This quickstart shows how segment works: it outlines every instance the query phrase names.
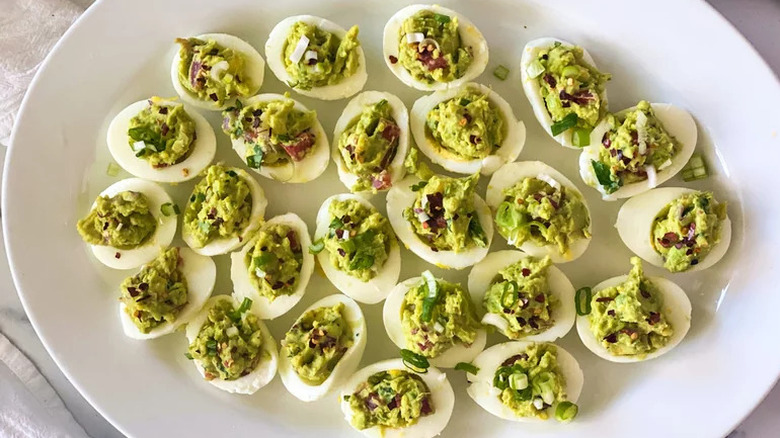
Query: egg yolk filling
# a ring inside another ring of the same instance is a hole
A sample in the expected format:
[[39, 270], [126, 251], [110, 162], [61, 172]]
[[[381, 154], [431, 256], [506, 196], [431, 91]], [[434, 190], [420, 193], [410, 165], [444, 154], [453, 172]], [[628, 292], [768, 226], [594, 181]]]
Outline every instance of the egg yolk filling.
[[291, 77], [290, 87], [304, 90], [336, 84], [353, 75], [359, 69], [359, 55], [358, 26], [351, 27], [346, 33], [343, 39], [314, 25], [302, 22], [296, 22], [291, 28], [286, 40], [283, 52], [285, 70]]
[[354, 343], [353, 331], [345, 317], [345, 307], [343, 303], [339, 303], [331, 307], [322, 307], [310, 310], [303, 314], [286, 334], [282, 346], [282, 353], [288, 357], [294, 370], [303, 381], [311, 385], [320, 385], [327, 379], [347, 351]]
[[681, 196], [664, 207], [655, 218], [652, 225], [651, 240], [654, 250], [664, 258], [664, 267], [671, 272], [682, 272], [697, 264], [706, 257], [714, 245], [719, 244], [722, 224], [726, 217], [727, 203], [716, 203], [711, 192], [697, 192]]
[[183, 161], [189, 154], [196, 138], [195, 123], [184, 109], [183, 105], [171, 105], [161, 103], [158, 98], [149, 99], [149, 105], [130, 120], [128, 131], [128, 142], [137, 157], [146, 160], [153, 168], [163, 168]]
[[183, 224], [184, 232], [190, 235], [199, 249], [215, 239], [236, 237], [248, 226], [252, 207], [252, 198], [249, 186], [236, 172], [221, 165], [212, 165], [207, 169], [205, 177], [195, 186], [185, 210]]
[[421, 377], [416, 374], [401, 370], [394, 369], [375, 373], [358, 386], [353, 394], [347, 396], [353, 415], [350, 423], [356, 428], [361, 430], [377, 426], [384, 428], [404, 428], [416, 424], [420, 418], [435, 413], [431, 391]]
[[431, 84], [438, 82], [450, 82], [463, 76], [473, 61], [472, 47], [464, 47], [459, 31], [458, 18], [438, 13], [428, 10], [422, 10], [404, 21], [401, 25], [399, 39], [399, 53], [398, 60], [415, 80]]
[[230, 48], [225, 47], [219, 44], [214, 40], [203, 40], [195, 38], [183, 39], [178, 37], [175, 41], [180, 45], [179, 54], [178, 79], [181, 85], [189, 92], [201, 100], [214, 102], [221, 107], [226, 101], [238, 97], [249, 96], [253, 88], [250, 78], [246, 77], [246, 60], [242, 54]]
[[591, 237], [589, 229], [590, 221], [588, 211], [581, 196], [576, 192], [558, 183], [548, 176], [538, 178], [528, 177], [522, 179], [513, 186], [503, 189], [504, 201], [500, 203], [496, 211], [495, 220], [499, 233], [508, 240], [509, 244], [518, 247], [529, 241], [538, 246], [554, 245], [560, 254], [564, 255], [568, 254], [570, 245], [578, 239]]
[[111, 197], [105, 196], [100, 196], [95, 200], [95, 205], [87, 216], [78, 221], [77, 226], [78, 231], [85, 242], [94, 245], [110, 246], [120, 249], [132, 249], [145, 243], [155, 232], [157, 225], [157, 221], [150, 211], [150, 201], [143, 193], [130, 191], [123, 191]]
[[505, 137], [504, 128], [504, 122], [499, 111], [490, 101], [487, 96], [477, 91], [466, 88], [452, 98], [440, 103], [429, 112], [426, 117], [426, 135], [433, 139], [444, 156], [465, 161], [483, 159], [500, 147]]
[[337, 140], [338, 150], [347, 171], [357, 176], [357, 183], [350, 189], [354, 192], [371, 190], [375, 192], [389, 188], [392, 182], [388, 167], [395, 157], [398, 149], [401, 130], [392, 116], [392, 109], [389, 103], [384, 99], [374, 104], [365, 107], [360, 115], [341, 135]]
[[663, 311], [663, 297], [652, 282], [644, 277], [641, 261], [638, 257], [631, 257], [632, 268], [626, 280], [621, 284], [593, 293], [591, 300], [591, 311], [588, 316], [590, 329], [595, 337], [613, 356], [637, 356], [642, 357], [659, 349], [667, 344], [674, 332], [672, 325], [667, 320]]
[[258, 232], [258, 236], [250, 250], [246, 253], [245, 262], [251, 283], [260, 294], [272, 301], [279, 296], [292, 294], [297, 286], [303, 262], [303, 254], [299, 239], [295, 231], [291, 227], [282, 224], [264, 225]]

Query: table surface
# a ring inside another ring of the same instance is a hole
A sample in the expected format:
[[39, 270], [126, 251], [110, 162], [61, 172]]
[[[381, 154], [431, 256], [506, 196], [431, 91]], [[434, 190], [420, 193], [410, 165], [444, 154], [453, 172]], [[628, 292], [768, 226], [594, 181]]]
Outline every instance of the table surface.
[[[34, 331], [23, 309], [13, 286], [5, 253], [3, 250], [0, 261], [0, 331], [10, 339], [35, 363], [59, 394], [76, 419], [91, 436], [105, 438], [123, 436], [95, 411], [74, 388], [57, 367], [44, 348]], [[776, 50], [776, 46], [780, 41], [780, 0], [707, 0], [712, 5], [734, 24], [762, 55], [776, 74], [780, 75], [780, 51]], [[760, 405], [728, 438], [758, 438], [776, 435], [780, 429], [780, 416], [776, 415], [780, 410], [780, 385], [777, 385]], [[0, 154], [0, 162], [4, 162], [5, 156]]]

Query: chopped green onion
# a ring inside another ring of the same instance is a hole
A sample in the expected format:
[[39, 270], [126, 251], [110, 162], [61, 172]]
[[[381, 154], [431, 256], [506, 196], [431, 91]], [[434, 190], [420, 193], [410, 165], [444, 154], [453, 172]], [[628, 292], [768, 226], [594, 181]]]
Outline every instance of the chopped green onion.
[[193, 360], [193, 356], [188, 352], [183, 355], [189, 360]]
[[508, 309], [514, 306], [514, 305], [519, 299], [517, 294], [518, 288], [518, 284], [514, 281], [510, 281], [505, 284], [503, 293], [501, 299], [501, 303], [503, 307]]
[[309, 246], [309, 253], [312, 254], [317, 254], [321, 252], [324, 248], [325, 244], [323, 240], [324, 239], [319, 239]]
[[430, 271], [424, 271], [421, 275], [426, 283], [428, 291], [427, 295], [423, 300], [423, 304], [421, 316], [421, 321], [427, 322], [431, 320], [433, 309], [439, 297], [439, 290], [437, 281]]
[[573, 420], [577, 416], [578, 412], [578, 406], [571, 402], [567, 401], [563, 401], [558, 404], [555, 410], [555, 418], [560, 422], [567, 423]]
[[429, 361], [425, 357], [407, 349], [403, 349], [399, 351], [404, 364], [413, 371], [420, 373], [425, 373], [430, 366]]
[[479, 219], [475, 214], [470, 220], [468, 225], [468, 229], [469, 233], [474, 241], [479, 247], [483, 247], [487, 246], [487, 238], [483, 229], [479, 221]]
[[113, 162], [109, 162], [106, 172], [108, 176], [114, 177], [118, 175], [121, 169], [118, 165]]
[[147, 150], [148, 149], [141, 149], [134, 155], [137, 157], [141, 157], [146, 154]]
[[511, 389], [516, 390], [523, 390], [527, 388], [529, 384], [528, 380], [528, 376], [524, 373], [514, 373], [509, 376], [508, 382]]
[[620, 182], [612, 180], [611, 175], [610, 169], [608, 165], [600, 161], [595, 160], [591, 160], [592, 166], [596, 177], [599, 183], [605, 190], [607, 194], [611, 194], [618, 190], [620, 186]]
[[272, 253], [268, 252], [262, 252], [260, 256], [256, 257], [253, 258], [254, 264], [257, 266], [263, 266], [273, 261], [273, 260], [277, 258]]
[[509, 74], [510, 70], [506, 67], [503, 65], [499, 65], [494, 69], [493, 74], [494, 76], [500, 80], [506, 80]]
[[465, 98], [461, 98], [459, 101], [459, 105], [464, 107], [471, 103], [471, 100]]
[[577, 124], [578, 120], [578, 116], [574, 113], [570, 113], [563, 118], [559, 121], [552, 124], [550, 128], [553, 136], [556, 136], [564, 132], [573, 127]]
[[526, 72], [529, 77], [533, 79], [541, 75], [545, 70], [545, 68], [539, 60], [535, 60], [529, 64], [526, 68]]
[[211, 339], [213, 340], [208, 340], [205, 345], [208, 350], [215, 350], [217, 346], [217, 344], [216, 340]]
[[244, 298], [244, 299], [238, 309], [238, 312], [243, 314], [244, 313], [248, 310], [249, 310], [252, 304], [252, 300], [249, 298]]
[[264, 153], [261, 147], [256, 144], [253, 149], [254, 155], [247, 156], [246, 159], [247, 166], [254, 169], [260, 169], [262, 164]]
[[474, 365], [470, 363], [464, 362], [459, 362], [454, 368], [454, 369], [462, 371], [464, 371], [470, 374], [475, 375], [479, 372], [479, 368]]
[[371, 268], [374, 264], [376, 258], [371, 254], [367, 254], [363, 251], [358, 251], [353, 258], [348, 267], [350, 271], [358, 270], [367, 269]]
[[232, 170], [229, 170], [225, 173], [232, 177], [237, 177], [237, 173], [236, 172]]
[[572, 132], [572, 144], [575, 146], [580, 147], [589, 146], [590, 142], [591, 129], [581, 128], [577, 127], [579, 128], [575, 128]]
[[451, 19], [449, 16], [441, 14], [434, 14], [434, 19], [438, 22], [442, 24], [450, 23]]
[[588, 315], [591, 311], [591, 305], [592, 291], [590, 287], [582, 287], [576, 291], [575, 300], [575, 308], [578, 315], [583, 316]]
[[515, 209], [512, 202], [504, 201], [499, 206], [497, 210], [495, 220], [498, 225], [509, 230], [513, 230], [519, 227], [523, 220], [522, 213]]
[[205, 201], [206, 197], [204, 193], [197, 193], [196, 196], [197, 201], [201, 202]]
[[683, 180], [687, 182], [706, 178], [708, 175], [708, 170], [701, 153], [694, 153], [682, 171]]
[[427, 181], [421, 181], [411, 186], [411, 190], [414, 192], [416, 192], [420, 190], [425, 187], [428, 183]]
[[161, 205], [161, 212], [164, 216], [168, 217], [170, 216], [179, 214], [180, 211], [177, 205], [169, 202]]
[[344, 395], [343, 398], [344, 401], [348, 402], [350, 400], [351, 396], [349, 395]]
[[579, 67], [575, 65], [568, 65], [562, 69], [561, 74], [563, 77], [570, 78], [574, 78], [578, 76], [579, 76], [581, 71]]

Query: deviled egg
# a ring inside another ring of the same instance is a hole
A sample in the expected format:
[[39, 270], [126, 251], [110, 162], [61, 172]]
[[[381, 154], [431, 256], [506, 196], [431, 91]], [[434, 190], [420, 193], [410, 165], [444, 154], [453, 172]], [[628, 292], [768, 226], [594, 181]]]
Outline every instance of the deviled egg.
[[251, 300], [246, 298], [240, 303], [225, 294], [209, 298], [200, 313], [187, 324], [185, 333], [189, 343], [187, 354], [205, 380], [218, 388], [231, 393], [252, 394], [270, 382], [276, 376], [278, 357], [276, 342], [258, 315], [254, 314], [251, 309]]
[[366, 329], [365, 320], [358, 304], [344, 294], [334, 294], [321, 299], [306, 309], [287, 332], [281, 343], [279, 371], [283, 383], [289, 392], [297, 398], [306, 402], [321, 399], [333, 389], [339, 388], [356, 370], [362, 357], [366, 343]]
[[350, 194], [332, 195], [324, 201], [317, 214], [316, 228], [312, 250], [317, 253], [319, 263], [328, 278], [341, 292], [362, 303], [373, 304], [382, 301], [394, 286], [398, 279], [401, 264], [400, 251], [395, 235], [387, 219], [373, 207], [370, 202], [359, 196]]
[[442, 268], [462, 269], [478, 262], [487, 255], [493, 236], [493, 225], [489, 208], [483, 199], [476, 194], [476, 185], [479, 178], [479, 173], [465, 178], [454, 178], [436, 175], [431, 177], [426, 181], [410, 176], [391, 188], [387, 196], [387, 208], [389, 220], [399, 238], [407, 248], [426, 261]]
[[409, 134], [408, 113], [404, 104], [398, 97], [389, 93], [377, 91], [365, 91], [350, 100], [336, 124], [332, 147], [332, 158], [337, 167], [339, 178], [351, 192], [375, 193], [389, 189], [394, 183], [403, 179], [406, 172], [404, 164], [409, 148]]
[[393, 359], [375, 363], [359, 370], [343, 387], [340, 394], [341, 408], [347, 422], [354, 428], [366, 436], [374, 438], [431, 438], [440, 434], [449, 421], [454, 406], [455, 396], [446, 374], [431, 366], [425, 373], [419, 374], [406, 367], [401, 359]]
[[441, 90], [459, 86], [474, 79], [483, 72], [488, 62], [489, 55], [487, 42], [475, 25], [463, 15], [450, 9], [436, 5], [419, 4], [404, 7], [391, 17], [384, 28], [383, 49], [385, 62], [394, 75], [406, 85], [423, 91]]
[[139, 272], [126, 278], [120, 286], [120, 318], [125, 336], [136, 339], [152, 339], [171, 333], [194, 317], [201, 309], [213, 291], [216, 279], [216, 267], [211, 258], [200, 255], [187, 248], [172, 247], [163, 250], [153, 261], [143, 266]]
[[235, 105], [223, 111], [223, 131], [230, 137], [233, 149], [251, 170], [267, 178], [289, 183], [302, 183], [310, 181], [321, 175], [327, 167], [329, 154], [329, 146], [327, 137], [318, 119], [315, 111], [310, 111], [302, 104], [286, 95], [272, 94], [261, 94], [245, 100], [237, 100]]
[[574, 303], [575, 291], [570, 281], [562, 271], [553, 265], [549, 257], [537, 258], [529, 256], [519, 251], [505, 250], [492, 253], [473, 267], [468, 278], [468, 289], [474, 302], [482, 303], [483, 308], [486, 312], [481, 321], [484, 325], [492, 325], [510, 339], [540, 342], [551, 342], [566, 335], [573, 326], [576, 316]]
[[520, 422], [542, 422], [554, 417], [561, 422], [569, 422], [576, 416], [578, 409], [576, 403], [580, 395], [584, 381], [583, 373], [576, 359], [562, 347], [547, 343], [536, 343], [520, 341], [515, 341], [495, 345], [482, 352], [471, 364], [477, 369], [476, 374], [469, 373], [467, 379], [471, 382], [467, 389], [469, 396], [486, 411], [502, 419]]
[[210, 256], [228, 253], [240, 246], [260, 227], [267, 203], [263, 190], [254, 178], [242, 169], [217, 164], [209, 167], [203, 179], [195, 185], [184, 211], [182, 237], [189, 247], [199, 254]]
[[390, 293], [385, 302], [383, 309], [383, 320], [386, 331], [391, 340], [401, 349], [406, 349], [429, 359], [431, 364], [450, 369], [460, 362], [469, 362], [482, 351], [486, 343], [486, 332], [479, 321], [474, 303], [470, 295], [458, 284], [435, 278], [429, 271], [424, 271], [422, 276], [408, 279], [398, 284]]
[[584, 197], [574, 184], [559, 172], [546, 164], [536, 161], [508, 163], [495, 173], [489, 182], [486, 195], [487, 203], [494, 212], [498, 232], [513, 246], [532, 256], [541, 257], [548, 255], [554, 263], [563, 263], [574, 260], [584, 253], [591, 241], [591, 221], [590, 212]]
[[239, 300], [245, 297], [252, 299], [253, 311], [263, 319], [273, 319], [285, 313], [298, 303], [303, 296], [314, 268], [314, 257], [308, 250], [311, 242], [306, 224], [295, 213], [288, 213], [273, 218], [263, 223], [255, 235], [241, 250], [231, 254], [231, 279], [234, 289], [234, 294]]
[[302, 95], [325, 100], [335, 100], [349, 97], [360, 91], [367, 80], [366, 63], [362, 46], [358, 39], [359, 27], [354, 25], [347, 31], [332, 21], [311, 15], [300, 15], [286, 18], [277, 24], [272, 30], [265, 45], [265, 51], [270, 69], [276, 77]]
[[580, 175], [584, 182], [600, 191], [605, 200], [612, 200], [630, 197], [651, 189], [663, 183], [676, 174], [685, 166], [694, 152], [697, 140], [697, 130], [695, 122], [688, 112], [671, 104], [653, 103], [641, 100], [637, 106], [606, 116], [603, 120], [593, 131], [590, 146], [584, 149], [580, 156]]
[[490, 175], [505, 163], [515, 161], [523, 148], [525, 140], [525, 125], [517, 120], [510, 105], [497, 93], [486, 86], [474, 83], [466, 83], [460, 87], [447, 89], [419, 98], [414, 104], [411, 111], [411, 129], [416, 143], [422, 152], [432, 161], [450, 171], [458, 173], [473, 174], [479, 172], [486, 175]]
[[248, 43], [234, 36], [221, 33], [211, 33], [189, 38], [176, 38], [176, 43], [180, 46], [173, 59], [171, 70], [171, 77], [174, 89], [186, 103], [208, 110], [220, 110], [231, 104], [237, 98], [244, 98], [256, 94], [262, 85], [264, 77], [265, 62], [261, 55]]
[[606, 84], [611, 75], [600, 72], [586, 50], [571, 43], [553, 38], [540, 38], [526, 43], [521, 59], [521, 80], [526, 95], [537, 119], [547, 133], [563, 146], [577, 149], [589, 145], [592, 131], [607, 113], [607, 101]]
[[712, 193], [677, 187], [670, 187], [651, 190], [628, 200], [619, 210], [615, 226], [621, 238], [628, 248], [644, 260], [656, 266], [663, 267], [671, 272], [682, 272], [702, 270], [712, 266], [724, 256], [729, 246], [731, 238], [731, 222], [728, 216], [726, 203], [716, 201]]
[[691, 304], [685, 292], [673, 282], [662, 277], [645, 277], [640, 260], [638, 257], [631, 257], [632, 268], [629, 274], [611, 278], [600, 283], [589, 290], [582, 291], [588, 296], [578, 298], [578, 302], [584, 302], [583, 316], [578, 315], [576, 323], [579, 336], [586, 347], [598, 356], [613, 362], [636, 362], [654, 358], [666, 353], [679, 344], [689, 330], [691, 322]]
[[137, 178], [130, 178], [116, 182], [100, 193], [86, 216], [78, 221], [77, 229], [82, 238], [90, 247], [97, 260], [112, 269], [134, 269], [155, 259], [161, 250], [169, 247], [177, 228], [176, 208], [167, 192], [157, 184]]

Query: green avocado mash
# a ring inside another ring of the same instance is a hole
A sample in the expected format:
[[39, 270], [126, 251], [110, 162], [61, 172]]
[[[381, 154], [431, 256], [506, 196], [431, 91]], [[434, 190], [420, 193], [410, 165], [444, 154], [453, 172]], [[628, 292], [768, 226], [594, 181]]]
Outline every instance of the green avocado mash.
[[626, 280], [620, 285], [595, 292], [591, 299], [591, 312], [588, 317], [592, 333], [610, 353], [616, 356], [644, 356], [666, 345], [673, 334], [673, 328], [663, 314], [663, 297], [651, 281], [644, 277], [640, 258], [633, 257], [629, 260], [633, 266]]
[[321, 385], [329, 376], [349, 348], [354, 344], [353, 332], [345, 316], [343, 302], [331, 307], [321, 307], [305, 312], [286, 334], [282, 346], [282, 353], [288, 357], [294, 370], [302, 380], [311, 385]]
[[374, 104], [364, 107], [361, 115], [348, 126], [337, 140], [338, 150], [347, 170], [358, 178], [356, 184], [350, 189], [354, 192], [371, 190], [375, 193], [390, 187], [391, 183], [388, 167], [395, 157], [398, 149], [401, 130], [392, 116], [392, 109], [389, 103], [384, 99]]
[[131, 119], [129, 123], [128, 134], [128, 141], [136, 156], [148, 161], [153, 168], [162, 168], [181, 162], [189, 155], [196, 137], [195, 124], [181, 104], [173, 105], [161, 104], [159, 98], [153, 98], [149, 100], [149, 105]]
[[[334, 34], [314, 25], [302, 22], [297, 22], [291, 28], [283, 52], [285, 69], [291, 78], [290, 87], [304, 90], [336, 84], [353, 75], [359, 69], [359, 55], [358, 51], [360, 44], [357, 37], [359, 32], [358, 26], [351, 27], [342, 40]], [[309, 40], [304, 55], [295, 63], [291, 58], [303, 36]]]
[[252, 248], [246, 253], [245, 262], [251, 283], [261, 296], [265, 297], [272, 301], [280, 296], [293, 294], [297, 286], [303, 262], [303, 254], [298, 234], [290, 227], [283, 224], [270, 225], [266, 224], [260, 230]]
[[664, 258], [664, 267], [671, 272], [682, 272], [697, 264], [706, 257], [711, 250], [720, 240], [722, 224], [726, 217], [727, 203], [716, 203], [711, 192], [696, 192], [681, 196], [670, 203], [657, 215], [652, 224], [651, 239], [654, 249]]
[[440, 103], [429, 112], [426, 117], [426, 135], [430, 136], [443, 152], [448, 155], [454, 155], [457, 160], [479, 160], [484, 158], [500, 147], [504, 139], [504, 121], [500, 112], [490, 101], [486, 95], [474, 90], [464, 89], [452, 98]]
[[537, 259], [527, 257], [500, 270], [492, 282], [484, 297], [484, 304], [487, 311], [500, 316], [507, 321], [508, 325], [505, 335], [512, 339], [519, 339], [524, 337], [541, 333], [550, 328], [555, 322], [552, 311], [559, 305], [558, 301], [550, 292], [548, 284], [548, 269], [551, 265], [550, 258]]
[[[431, 84], [438, 82], [450, 82], [463, 76], [473, 61], [472, 47], [464, 47], [459, 31], [458, 18], [436, 13], [429, 10], [422, 10], [404, 21], [400, 29], [399, 40], [399, 55], [397, 60], [416, 80]], [[410, 35], [418, 36], [422, 34], [423, 40], [410, 42]]]
[[355, 392], [348, 399], [353, 414], [351, 422], [354, 427], [361, 430], [377, 426], [384, 428], [403, 428], [416, 424], [420, 418], [435, 413], [435, 407], [432, 402], [432, 393], [420, 376], [403, 370], [394, 369], [379, 372], [370, 376], [367, 381], [360, 384]]
[[329, 260], [332, 265], [343, 272], [364, 282], [371, 280], [385, 264], [392, 246], [396, 240], [388, 220], [377, 211], [364, 205], [353, 199], [332, 201], [328, 210], [331, 221], [328, 232], [324, 238], [325, 249], [329, 252]]
[[249, 186], [236, 172], [224, 166], [217, 164], [209, 167], [206, 172], [206, 176], [196, 185], [190, 197], [185, 210], [183, 222], [184, 232], [193, 238], [198, 248], [201, 248], [214, 239], [227, 238], [238, 236], [249, 223], [252, 206], [252, 198]]
[[120, 249], [131, 249], [142, 245], [154, 234], [157, 224], [156, 220], [150, 211], [149, 199], [141, 192], [125, 191], [119, 193], [112, 197], [100, 196], [95, 200], [95, 205], [86, 217], [78, 221], [77, 226], [78, 231], [85, 242], [94, 245], [110, 246]]
[[245, 97], [250, 95], [254, 88], [249, 77], [246, 77], [246, 60], [242, 54], [230, 48], [225, 47], [212, 40], [202, 40], [195, 38], [183, 39], [178, 37], [175, 41], [181, 46], [179, 52], [178, 80], [186, 90], [204, 101], [213, 101], [216, 105], [221, 106], [227, 101], [237, 97]]
[[145, 333], [165, 322], [171, 322], [175, 321], [180, 311], [188, 302], [188, 288], [186, 280], [179, 268], [181, 260], [179, 256], [179, 248], [174, 247], [162, 251], [157, 258], [145, 266], [136, 274], [125, 279], [120, 286], [121, 294], [120, 301], [126, 305], [125, 311], [141, 332]]
[[500, 390], [499, 399], [517, 415], [523, 417], [533, 417], [545, 420], [549, 419], [552, 406], [565, 401], [567, 396], [565, 391], [566, 381], [559, 368], [557, 356], [557, 347], [552, 344], [539, 343], [528, 346], [523, 353], [507, 358], [496, 371], [493, 383], [494, 387]]
[[554, 245], [562, 256], [568, 254], [570, 246], [576, 240], [590, 237], [589, 227], [590, 223], [589, 213], [580, 194], [566, 186], [554, 187], [548, 182], [538, 178], [526, 177], [504, 191], [504, 200], [498, 207], [495, 218], [499, 233], [508, 240], [509, 244], [519, 247], [528, 240], [538, 246]]
[[[478, 320], [475, 307], [470, 297], [459, 284], [451, 283], [438, 279], [428, 280], [424, 278], [406, 292], [401, 308], [401, 320], [408, 349], [425, 357], [434, 358], [456, 344], [470, 345], [475, 341], [480, 324]], [[436, 290], [431, 294], [430, 287], [435, 285]]]
[[427, 184], [427, 181], [431, 179], [434, 175], [434, 174], [425, 162], [420, 161], [419, 150], [415, 147], [410, 147], [409, 151], [405, 159], [403, 164], [407, 174], [414, 175], [423, 180], [411, 189], [416, 191], [414, 187], [421, 187]]
[[223, 112], [223, 131], [234, 140], [242, 139], [246, 144], [244, 159], [249, 168], [258, 169], [262, 166], [281, 166], [301, 161], [312, 151], [317, 139], [312, 131], [316, 121], [316, 111], [304, 111], [294, 108], [295, 102], [291, 99], [283, 99], [243, 105], [240, 101], [236, 101], [236, 106], [228, 108]]
[[455, 178], [440, 176], [432, 176], [423, 187], [417, 187], [417, 197], [412, 207], [405, 209], [403, 213], [405, 219], [412, 225], [417, 236], [434, 251], [448, 251], [461, 252], [474, 246], [483, 247], [487, 246], [488, 241], [475, 208], [474, 201], [474, 195], [479, 177], [478, 173], [471, 176], [462, 178]]

